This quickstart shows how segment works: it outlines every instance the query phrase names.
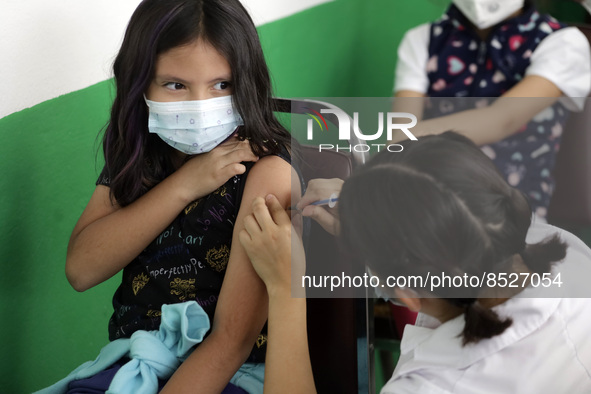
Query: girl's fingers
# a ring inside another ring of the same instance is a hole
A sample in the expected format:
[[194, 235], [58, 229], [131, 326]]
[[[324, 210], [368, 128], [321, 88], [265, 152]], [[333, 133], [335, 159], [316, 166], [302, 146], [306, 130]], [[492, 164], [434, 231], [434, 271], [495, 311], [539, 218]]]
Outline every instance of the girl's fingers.
[[246, 166], [240, 163], [235, 162], [231, 162], [231, 163], [222, 168], [221, 171], [222, 175], [225, 180], [227, 180], [236, 175], [242, 174], [246, 172]]
[[249, 145], [240, 145], [229, 150], [228, 150], [225, 156], [226, 161], [234, 162], [251, 161], [257, 161], [258, 157], [253, 153]]
[[253, 153], [249, 142], [245, 140], [240, 142], [236, 137], [230, 140], [225, 142], [212, 150], [218, 152], [221, 156], [225, 158], [226, 162], [256, 161], [258, 160], [258, 157]]

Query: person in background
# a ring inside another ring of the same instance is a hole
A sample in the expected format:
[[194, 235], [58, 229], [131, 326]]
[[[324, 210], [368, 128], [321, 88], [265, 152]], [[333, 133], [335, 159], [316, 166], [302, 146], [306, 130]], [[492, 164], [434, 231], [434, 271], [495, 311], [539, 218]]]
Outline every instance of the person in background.
[[[449, 132], [403, 142], [404, 151], [396, 154], [382, 152], [342, 184], [333, 180], [316, 180], [306, 192], [312, 199], [306, 197], [297, 205], [308, 216], [320, 218], [325, 228], [338, 229], [342, 241], [384, 284], [389, 275], [421, 275], [443, 271], [480, 276], [482, 272], [534, 274], [563, 281], [564, 288], [549, 294], [545, 288], [528, 281], [516, 287], [489, 285], [479, 288], [465, 288], [442, 297], [443, 290], [430, 291], [427, 287], [383, 287], [383, 296], [421, 313], [417, 326], [407, 326], [401, 344], [401, 358], [392, 377], [382, 390], [381, 394], [428, 393], [591, 393], [591, 347], [587, 338], [591, 323], [591, 299], [583, 298], [588, 287], [582, 278], [591, 276], [591, 250], [580, 240], [568, 232], [541, 222], [533, 222], [530, 207], [523, 193], [507, 184], [488, 157], [474, 144], [463, 136]], [[268, 360], [278, 360], [266, 368], [265, 385], [266, 392], [314, 393], [306, 339], [305, 298], [290, 298], [292, 271], [297, 276], [304, 272], [305, 259], [301, 242], [294, 234], [287, 214], [273, 195], [253, 200], [253, 213], [246, 218], [240, 240], [269, 292], [269, 329], [275, 333], [269, 337]], [[307, 207], [309, 203], [340, 191], [339, 202], [330, 215], [314, 212], [325, 207]], [[337, 208], [340, 221], [336, 223], [334, 212]]]
[[[411, 130], [415, 136], [435, 134], [450, 130], [463, 134], [479, 145], [494, 162], [510, 184], [526, 193], [535, 214], [541, 219], [545, 218], [554, 186], [552, 174], [568, 110], [581, 110], [591, 88], [591, 60], [588, 40], [577, 28], [568, 26], [548, 15], [541, 14], [530, 0], [453, 0], [445, 14], [438, 21], [421, 25], [408, 31], [399, 45], [394, 88], [394, 107], [425, 118], [436, 118], [420, 122]], [[501, 97], [497, 101], [484, 98]], [[430, 103], [424, 97], [434, 98]]]

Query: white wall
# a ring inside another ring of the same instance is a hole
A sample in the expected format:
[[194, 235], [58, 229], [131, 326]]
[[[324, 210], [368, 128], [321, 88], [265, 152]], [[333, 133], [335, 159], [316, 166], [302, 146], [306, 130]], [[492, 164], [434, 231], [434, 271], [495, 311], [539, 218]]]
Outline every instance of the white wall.
[[[63, 0], [50, 2], [46, 0], [0, 0], [0, 118], [12, 113], [61, 95], [87, 87], [111, 77], [111, 66], [121, 41], [128, 20], [141, 0]], [[331, 0], [241, 0], [251, 14], [257, 25], [267, 23]]]

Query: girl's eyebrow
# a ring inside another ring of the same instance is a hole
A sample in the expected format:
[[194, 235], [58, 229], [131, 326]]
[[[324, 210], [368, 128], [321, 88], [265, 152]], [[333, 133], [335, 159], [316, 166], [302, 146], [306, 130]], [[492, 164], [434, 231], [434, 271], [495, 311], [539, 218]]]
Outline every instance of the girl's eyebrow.
[[188, 85], [190, 83], [189, 82], [181, 78], [177, 77], [173, 75], [167, 74], [164, 74], [160, 75], [156, 75], [156, 77], [155, 78], [162, 81], [167, 81], [176, 82], [180, 83], [184, 85]]
[[218, 77], [213, 79], [208, 82], [210, 84], [216, 83], [218, 82], [231, 81], [231, 76], [229, 75], [224, 75], [220, 77]]

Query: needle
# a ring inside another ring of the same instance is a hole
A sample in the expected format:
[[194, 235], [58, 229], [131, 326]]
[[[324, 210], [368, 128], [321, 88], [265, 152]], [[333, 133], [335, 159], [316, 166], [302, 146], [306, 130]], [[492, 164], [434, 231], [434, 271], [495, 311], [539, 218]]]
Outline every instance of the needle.
[[[338, 202], [338, 194], [334, 193], [327, 199], [325, 199], [313, 202], [308, 205], [318, 205], [316, 206], [328, 205], [329, 208], [333, 208], [335, 207], [337, 202]], [[289, 206], [289, 210], [301, 211], [303, 210], [299, 209], [295, 206], [291, 206], [290, 208]]]

